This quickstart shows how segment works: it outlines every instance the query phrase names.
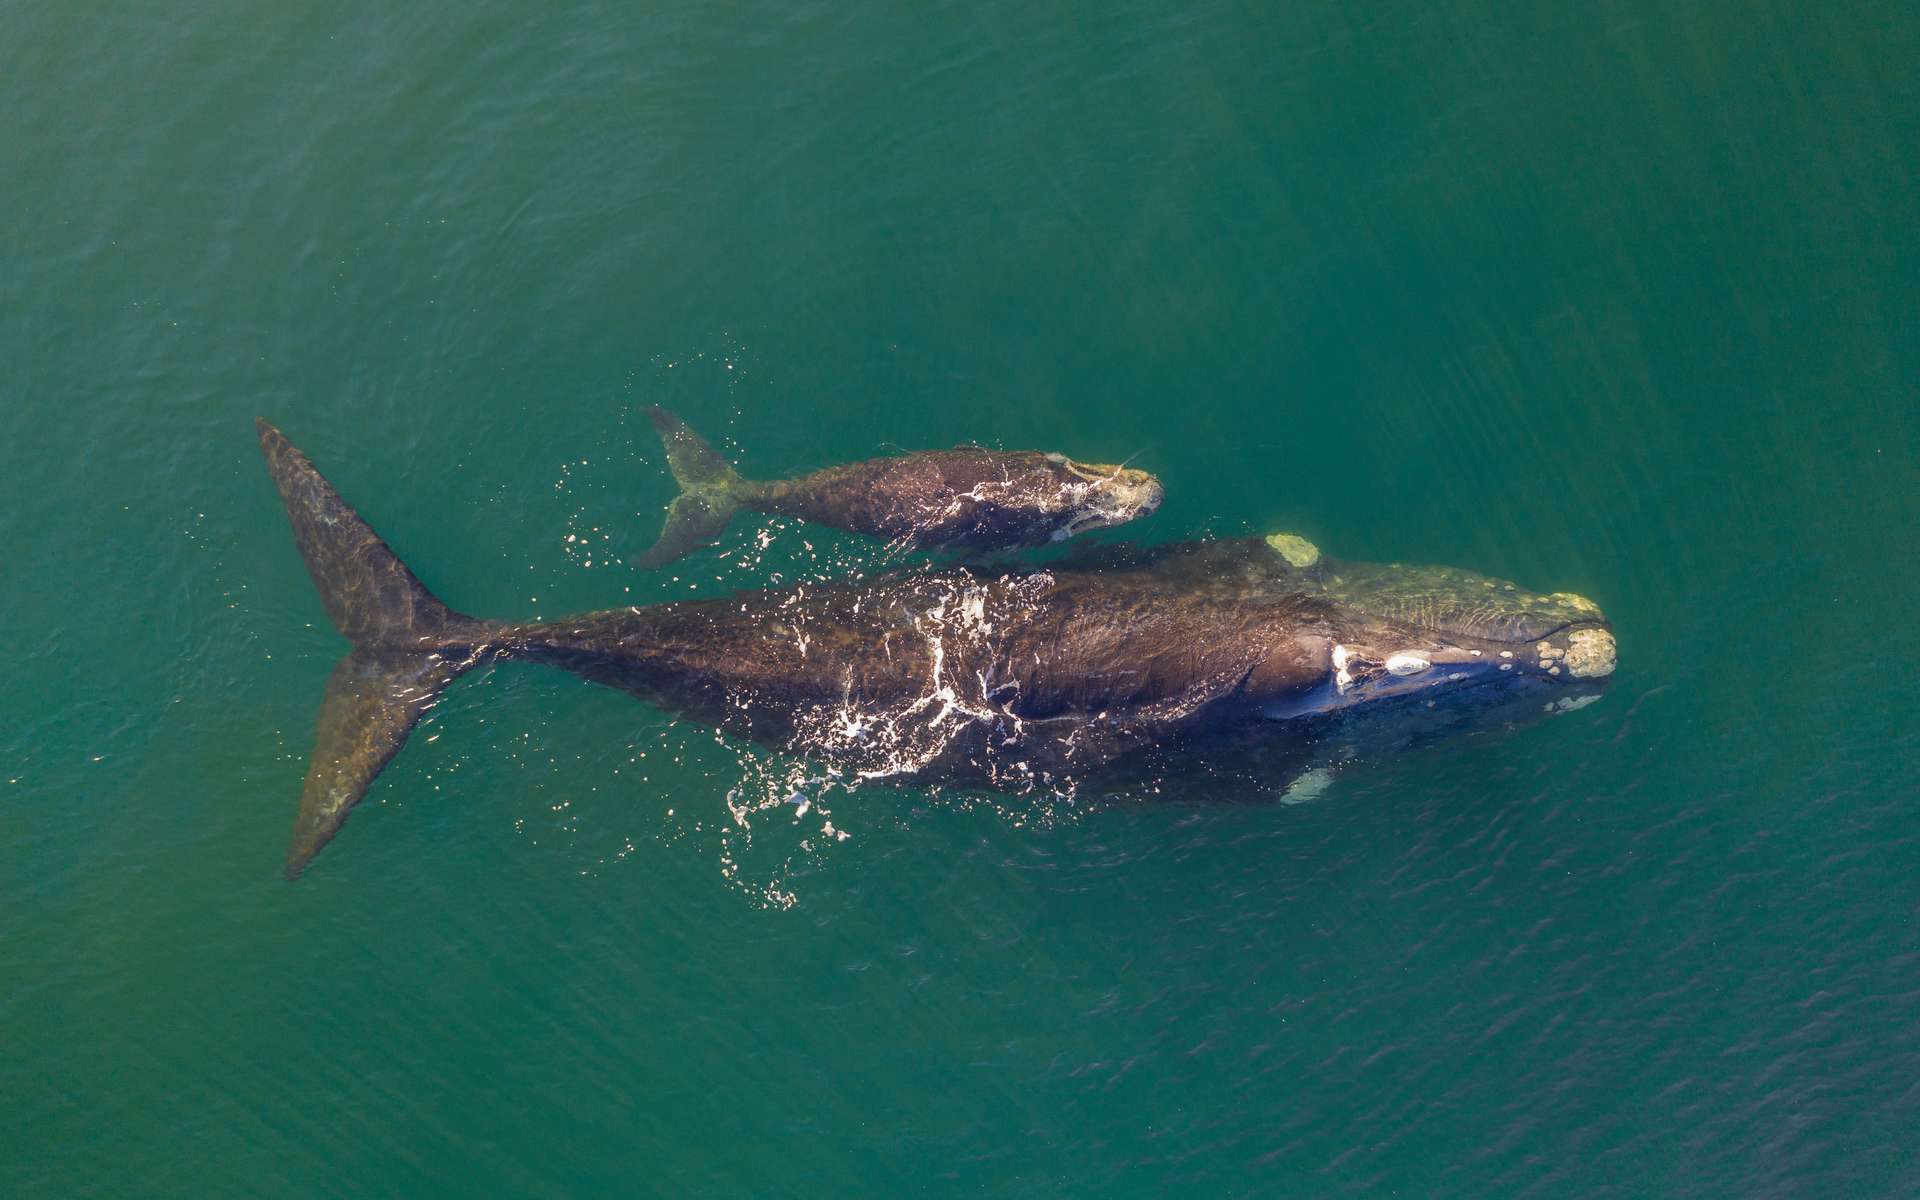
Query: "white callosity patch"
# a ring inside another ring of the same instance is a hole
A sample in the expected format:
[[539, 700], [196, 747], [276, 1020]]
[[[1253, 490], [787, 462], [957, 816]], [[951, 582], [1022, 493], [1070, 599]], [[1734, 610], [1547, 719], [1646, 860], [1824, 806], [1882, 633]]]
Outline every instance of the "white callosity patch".
[[1389, 656], [1385, 662], [1385, 667], [1390, 674], [1397, 676], [1406, 676], [1421, 673], [1431, 668], [1431, 661], [1419, 654], [1408, 652], [1400, 652]]
[[1564, 661], [1569, 675], [1576, 678], [1602, 677], [1611, 674], [1617, 666], [1616, 644], [1611, 634], [1604, 630], [1586, 629], [1577, 631], [1570, 635]]
[[1335, 672], [1335, 683], [1342, 692], [1354, 682], [1347, 668], [1354, 655], [1345, 645], [1337, 644], [1332, 647], [1331, 657]]
[[1052, 532], [1051, 540], [1059, 542], [1086, 530], [1123, 523], [1153, 511], [1160, 502], [1159, 485], [1149, 477], [1127, 472], [1124, 467], [1089, 467], [1064, 456], [1049, 454], [1048, 460], [1064, 467], [1076, 479], [1064, 482], [1053, 492], [1051, 509], [1065, 517], [1066, 523]]

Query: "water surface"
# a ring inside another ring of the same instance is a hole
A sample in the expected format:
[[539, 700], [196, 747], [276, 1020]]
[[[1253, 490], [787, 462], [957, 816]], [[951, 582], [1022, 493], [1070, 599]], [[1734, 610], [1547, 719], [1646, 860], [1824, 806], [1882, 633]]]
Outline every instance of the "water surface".
[[[1026, 5], [9, 5], [0, 57], [1, 600], [14, 647], [0, 710], [0, 1190], [11, 1196], [824, 1195], [1903, 1196], [1920, 1190], [1916, 563], [1920, 21], [1902, 4]], [[762, 475], [969, 439], [1142, 464], [1170, 489], [1141, 538], [1297, 530], [1340, 557], [1449, 563], [1599, 600], [1617, 626], [1623, 665], [1605, 702], [1497, 743], [1449, 746], [1339, 772], [1312, 804], [1148, 803], [1099, 811], [866, 790], [808, 811], [734, 815], [727, 793], [790, 766], [553, 671], [507, 664], [456, 685], [306, 879], [278, 878], [321, 684], [338, 653], [251, 439], [252, 416], [279, 422], [440, 595], [467, 611], [523, 618], [841, 573], [870, 562], [853, 540], [742, 520], [722, 548], [660, 575], [630, 569], [671, 491], [638, 404], [673, 405]]]

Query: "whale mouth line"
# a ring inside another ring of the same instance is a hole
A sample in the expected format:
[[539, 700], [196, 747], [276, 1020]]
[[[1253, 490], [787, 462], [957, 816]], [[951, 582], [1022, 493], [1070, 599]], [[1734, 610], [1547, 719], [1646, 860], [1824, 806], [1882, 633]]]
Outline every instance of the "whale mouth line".
[[1067, 523], [1054, 531], [1053, 540], [1062, 541], [1092, 529], [1105, 528], [1122, 523], [1128, 518], [1097, 510], [1090, 510], [1078, 513], [1069, 519]]
[[1070, 513], [1065, 524], [1055, 530], [1053, 540], [1060, 541], [1090, 530], [1118, 526], [1152, 513], [1159, 507], [1161, 497], [1154, 494], [1133, 502], [1126, 497], [1114, 496], [1109, 492], [1096, 494], [1087, 498], [1087, 502]]

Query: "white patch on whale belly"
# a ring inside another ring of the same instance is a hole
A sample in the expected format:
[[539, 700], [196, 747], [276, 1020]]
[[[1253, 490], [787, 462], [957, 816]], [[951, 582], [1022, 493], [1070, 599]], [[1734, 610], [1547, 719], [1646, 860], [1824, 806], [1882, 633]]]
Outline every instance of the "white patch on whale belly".
[[1565, 697], [1546, 704], [1544, 710], [1549, 713], [1562, 713], [1575, 711], [1593, 704], [1601, 698], [1598, 694], [1574, 697]]
[[1332, 773], [1325, 768], [1315, 767], [1304, 772], [1285, 789], [1280, 798], [1280, 802], [1289, 805], [1307, 803], [1320, 798], [1332, 783]]

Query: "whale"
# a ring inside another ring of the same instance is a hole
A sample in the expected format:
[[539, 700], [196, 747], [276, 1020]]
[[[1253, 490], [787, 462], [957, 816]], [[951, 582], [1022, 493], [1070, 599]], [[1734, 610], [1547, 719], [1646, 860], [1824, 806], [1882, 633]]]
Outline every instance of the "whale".
[[1063, 541], [1085, 531], [1119, 525], [1153, 513], [1163, 500], [1164, 488], [1151, 474], [1123, 465], [1083, 464], [1057, 452], [1003, 451], [974, 446], [891, 455], [826, 468], [787, 480], [747, 480], [679, 417], [655, 405], [648, 412], [666, 452], [669, 468], [682, 490], [669, 506], [660, 537], [636, 562], [645, 569], [664, 566], [715, 540], [741, 509], [779, 514], [884, 539], [902, 549], [998, 550]]
[[1111, 779], [1223, 779], [1221, 762], [1286, 772], [1358, 745], [1395, 745], [1577, 709], [1599, 698], [1616, 667], [1615, 636], [1597, 604], [1572, 592], [1541, 593], [1459, 569], [1338, 561], [1295, 534], [1100, 548], [1069, 561], [1021, 566], [943, 565], [523, 622], [467, 616], [435, 597], [283, 434], [260, 419], [258, 441], [325, 613], [349, 645], [326, 682], [284, 868], [295, 878], [334, 837], [424, 714], [460, 675], [499, 659], [544, 663], [717, 729], [819, 763], [852, 783], [946, 781], [1008, 793], [1069, 790]]

